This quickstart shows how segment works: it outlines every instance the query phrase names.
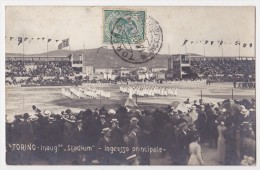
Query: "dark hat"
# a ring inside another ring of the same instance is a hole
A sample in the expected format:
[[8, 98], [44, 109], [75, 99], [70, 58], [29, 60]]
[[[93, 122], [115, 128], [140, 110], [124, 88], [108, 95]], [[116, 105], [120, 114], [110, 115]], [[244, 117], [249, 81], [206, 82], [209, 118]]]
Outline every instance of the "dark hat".
[[72, 111], [69, 109], [68, 108], [65, 112], [65, 113], [70, 114]]
[[26, 119], [30, 117], [28, 113], [24, 113], [23, 116], [24, 119]]

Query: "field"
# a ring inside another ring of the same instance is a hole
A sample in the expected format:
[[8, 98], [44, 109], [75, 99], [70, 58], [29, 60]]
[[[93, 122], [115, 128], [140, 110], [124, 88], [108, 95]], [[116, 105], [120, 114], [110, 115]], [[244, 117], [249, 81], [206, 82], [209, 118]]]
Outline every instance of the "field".
[[[54, 113], [58, 113], [69, 108], [74, 112], [78, 112], [83, 109], [89, 108], [93, 109], [96, 108], [100, 108], [103, 106], [109, 109], [112, 108], [116, 108], [119, 106], [124, 104], [128, 96], [127, 94], [120, 93], [119, 89], [119, 85], [113, 84], [109, 85], [105, 84], [90, 84], [82, 86], [91, 86], [101, 88], [111, 92], [111, 98], [109, 99], [104, 98], [98, 99], [69, 99], [61, 94], [61, 87], [6, 87], [6, 114], [16, 114], [28, 112], [28, 113], [32, 113], [31, 105], [35, 105], [41, 110], [50, 110], [54, 112]], [[176, 97], [172, 96], [162, 97], [137, 97], [137, 103], [139, 108], [151, 108], [162, 107], [166, 106], [170, 104], [174, 101], [184, 101], [189, 97], [191, 102], [194, 100], [199, 100], [201, 97], [201, 89], [202, 91], [202, 97], [204, 102], [211, 102], [209, 101], [217, 102], [222, 100], [227, 99], [232, 97], [232, 88], [233, 90], [233, 98], [238, 100], [246, 98], [247, 99], [255, 98], [255, 89], [239, 89], [237, 88], [233, 89], [232, 83], [213, 83], [209, 86], [202, 82], [180, 82], [173, 84], [155, 84], [153, 85], [168, 87], [173, 87], [178, 89], [178, 94]]]

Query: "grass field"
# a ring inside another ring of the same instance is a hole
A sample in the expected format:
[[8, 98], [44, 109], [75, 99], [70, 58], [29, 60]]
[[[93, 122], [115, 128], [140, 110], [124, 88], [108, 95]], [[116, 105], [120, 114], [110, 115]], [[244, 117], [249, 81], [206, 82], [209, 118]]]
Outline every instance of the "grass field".
[[[88, 108], [99, 108], [103, 106], [107, 108], [115, 108], [119, 106], [124, 104], [128, 96], [127, 94], [120, 93], [119, 89], [119, 85], [113, 85], [92, 84], [88, 85], [84, 85], [82, 86], [91, 86], [98, 87], [111, 92], [111, 98], [109, 99], [104, 98], [98, 99], [69, 99], [61, 94], [61, 87], [6, 87], [6, 114], [15, 114], [27, 112], [29, 113], [33, 112], [31, 106], [35, 105], [42, 110], [50, 110], [57, 113], [68, 108], [75, 112]], [[222, 100], [227, 99], [232, 97], [232, 90], [233, 88], [232, 83], [214, 83], [207, 87], [204, 83], [200, 82], [195, 83], [181, 82], [182, 83], [170, 84], [155, 84], [158, 86], [171, 87], [178, 88], [178, 94], [176, 97], [172, 96], [162, 97], [137, 97], [137, 103], [139, 108], [152, 108], [166, 106], [170, 104], [174, 101], [184, 101], [188, 98], [190, 98], [190, 101], [197, 100], [201, 99], [201, 89], [202, 91], [202, 97], [205, 102], [211, 101], [216, 102]], [[255, 98], [255, 89], [239, 89], [237, 88], [233, 90], [234, 98], [239, 100], [244, 98], [248, 99]]]

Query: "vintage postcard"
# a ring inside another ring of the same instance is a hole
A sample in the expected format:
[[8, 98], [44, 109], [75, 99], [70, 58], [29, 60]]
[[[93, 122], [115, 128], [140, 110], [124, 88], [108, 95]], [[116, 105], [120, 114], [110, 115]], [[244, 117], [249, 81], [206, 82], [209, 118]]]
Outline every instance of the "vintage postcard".
[[132, 7], [50, 6], [5, 6], [5, 95], [6, 165], [182, 165], [219, 165], [256, 166], [256, 94], [255, 87], [256, 10], [255, 6], [210, 6], [206, 7], [186, 6], [152, 7], [140, 6]]

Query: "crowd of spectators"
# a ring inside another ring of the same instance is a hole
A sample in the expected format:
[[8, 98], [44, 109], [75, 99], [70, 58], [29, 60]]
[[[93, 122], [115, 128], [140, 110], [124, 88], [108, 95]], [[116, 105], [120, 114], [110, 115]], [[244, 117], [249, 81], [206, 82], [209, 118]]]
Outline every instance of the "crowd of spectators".
[[16, 85], [16, 84], [28, 86], [42, 85], [46, 86], [57, 85], [73, 85], [74, 81], [75, 80], [69, 79], [69, 77], [74, 75], [74, 71], [72, 67], [70, 61], [42, 61], [24, 60], [26, 61], [20, 60], [7, 60], [6, 63], [5, 68], [6, 78], [10, 78], [7, 80], [9, 84]]
[[207, 77], [209, 75], [217, 79], [223, 79], [223, 81], [232, 81], [234, 75], [242, 75], [241, 78], [237, 77], [235, 78], [242, 81], [251, 77], [248, 76], [251, 75], [251, 76], [255, 74], [255, 60], [247, 60], [249, 59], [244, 60], [218, 59], [219, 60], [207, 59], [205, 60], [193, 60], [191, 61], [192, 71], [198, 74], [199, 75], [203, 75]]
[[[171, 158], [171, 164], [176, 165], [199, 165], [208, 164], [202, 159], [206, 157], [201, 149], [201, 145], [217, 150], [219, 155], [214, 161], [227, 165], [239, 165], [245, 156], [249, 157], [251, 160], [255, 160], [256, 153], [255, 144], [256, 121], [255, 100], [245, 100], [239, 101], [227, 100], [217, 103], [204, 103], [203, 100], [190, 102], [188, 98], [185, 102], [180, 102], [164, 108], [144, 109], [145, 110], [132, 109], [122, 106], [116, 109], [108, 109], [104, 108], [92, 110], [88, 109], [75, 113], [68, 109], [59, 113], [55, 113], [47, 110], [42, 111], [34, 105], [31, 116], [27, 113], [6, 118], [6, 132], [7, 164], [34, 164], [38, 161], [45, 161], [45, 164], [63, 164], [66, 160], [73, 164], [129, 165], [150, 165], [151, 155], [150, 148], [162, 147], [161, 157], [168, 155], [165, 159]], [[27, 146], [31, 144], [38, 146], [48, 146], [49, 150], [37, 149], [33, 151], [21, 149], [21, 143]], [[147, 148], [143, 150], [134, 150], [131, 148], [143, 148]], [[87, 151], [82, 149], [90, 147]]]
[[63, 61], [42, 61], [24, 60], [26, 61], [20, 60], [8, 60], [5, 67], [6, 77], [34, 77], [41, 76], [45, 77], [62, 76], [73, 76], [74, 74], [70, 61], [65, 60]]

